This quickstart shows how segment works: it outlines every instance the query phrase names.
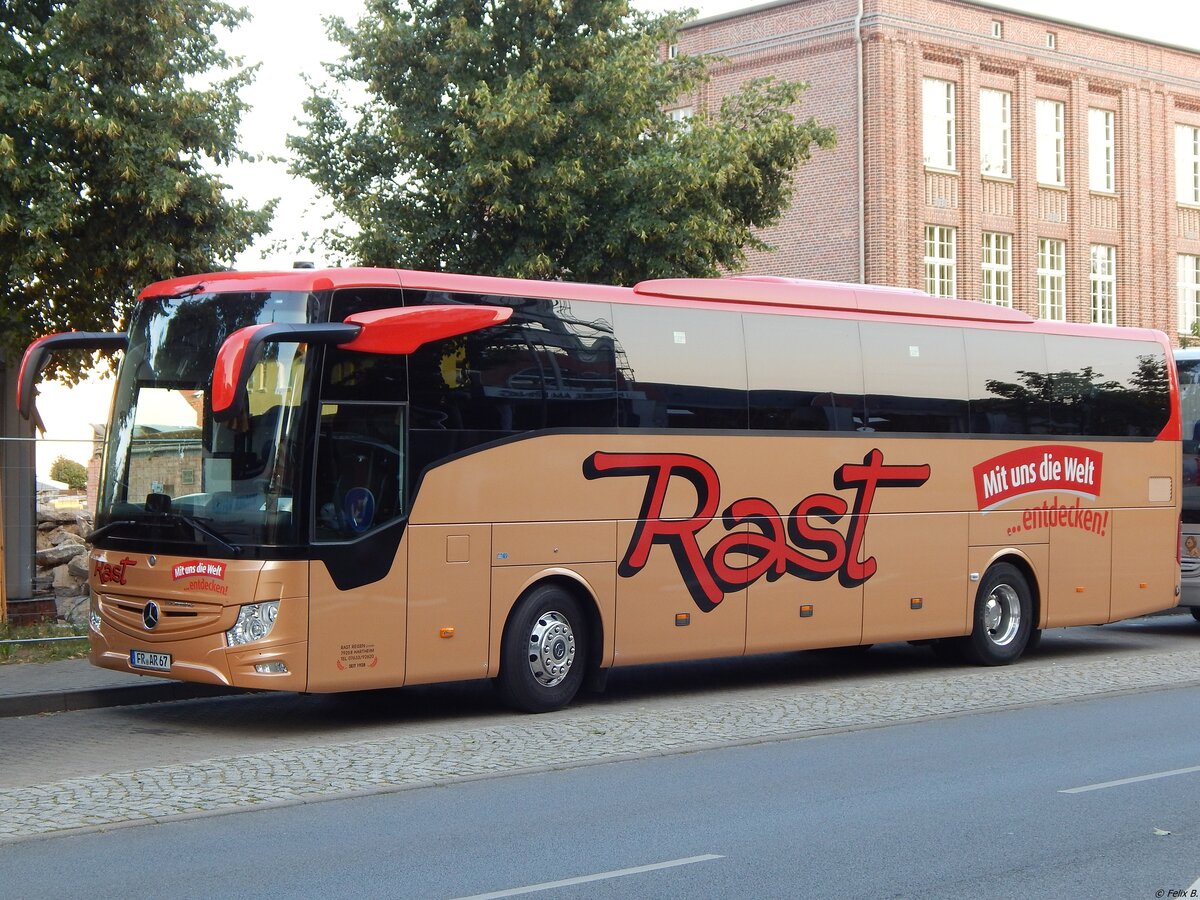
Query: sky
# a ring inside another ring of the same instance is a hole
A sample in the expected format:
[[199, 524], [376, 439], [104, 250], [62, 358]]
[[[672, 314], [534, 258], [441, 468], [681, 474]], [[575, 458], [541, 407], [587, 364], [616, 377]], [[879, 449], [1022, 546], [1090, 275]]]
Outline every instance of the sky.
[[[304, 99], [310, 94], [303, 78], [324, 80], [323, 63], [338, 59], [342, 48], [328, 39], [322, 19], [334, 15], [353, 21], [363, 12], [363, 0], [228, 0], [247, 9], [253, 18], [222, 38], [226, 52], [262, 66], [254, 83], [242, 95], [251, 107], [243, 118], [240, 136], [242, 150], [263, 157], [258, 163], [236, 165], [224, 173], [231, 195], [245, 198], [254, 207], [277, 197], [279, 201], [271, 231], [237, 259], [237, 268], [244, 270], [290, 268], [295, 261], [306, 260], [321, 266], [337, 262], [320, 254], [300, 250], [302, 233], [319, 233], [326, 206], [307, 183], [288, 174], [286, 162], [270, 162], [268, 156], [287, 158], [286, 135], [297, 132]], [[987, 4], [1164, 42], [1200, 49], [1200, 3], [1171, 0], [1042, 0], [992, 0]], [[70, 389], [51, 383], [42, 384], [39, 405], [49, 439], [38, 449], [38, 477], [47, 477], [50, 465], [59, 454], [85, 462], [90, 454], [91, 423], [105, 420], [111, 396], [111, 382], [94, 380]], [[728, 0], [712, 0], [677, 3], [660, 0], [635, 0], [635, 6], [650, 11], [692, 7], [703, 17], [749, 8], [757, 4]]]

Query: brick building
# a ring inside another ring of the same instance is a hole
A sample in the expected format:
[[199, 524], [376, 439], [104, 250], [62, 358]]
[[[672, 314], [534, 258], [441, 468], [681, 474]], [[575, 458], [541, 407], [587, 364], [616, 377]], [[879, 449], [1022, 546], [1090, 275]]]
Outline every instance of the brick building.
[[1188, 331], [1200, 313], [1200, 52], [983, 4], [943, 0], [861, 0], [811, 0], [782, 0], [688, 23], [671, 52], [723, 56], [700, 95], [683, 100], [676, 116], [718, 107], [722, 97], [754, 78], [769, 75], [809, 82], [796, 114], [836, 128], [839, 145], [800, 168], [792, 206], [781, 221], [762, 235], [777, 251], [751, 254], [747, 272], [918, 287], [938, 294], [1010, 305], [1045, 318], [1159, 328], [1173, 335]]

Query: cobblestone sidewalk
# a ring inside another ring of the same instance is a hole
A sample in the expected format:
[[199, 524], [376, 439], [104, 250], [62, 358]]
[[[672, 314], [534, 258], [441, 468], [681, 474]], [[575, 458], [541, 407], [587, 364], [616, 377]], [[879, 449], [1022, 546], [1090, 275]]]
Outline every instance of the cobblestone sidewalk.
[[564, 768], [643, 755], [679, 753], [720, 745], [756, 742], [847, 728], [876, 726], [956, 713], [982, 711], [1124, 691], [1200, 684], [1200, 650], [1039, 666], [1016, 666], [820, 690], [783, 688], [735, 700], [698, 699], [663, 707], [573, 711], [511, 719], [499, 726], [453, 729], [425, 734], [211, 759], [201, 764], [169, 765], [128, 772], [68, 780], [0, 791], [0, 843], [59, 832], [152, 822], [183, 816], [314, 801], [361, 793], [375, 793], [533, 769]]

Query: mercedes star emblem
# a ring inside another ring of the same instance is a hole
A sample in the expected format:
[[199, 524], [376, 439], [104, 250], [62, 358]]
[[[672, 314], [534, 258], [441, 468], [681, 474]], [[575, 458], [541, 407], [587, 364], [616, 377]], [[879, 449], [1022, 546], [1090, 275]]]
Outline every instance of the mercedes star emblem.
[[153, 601], [149, 601], [146, 605], [143, 611], [143, 621], [147, 630], [151, 630], [155, 628], [159, 622], [160, 616], [160, 610], [158, 604]]

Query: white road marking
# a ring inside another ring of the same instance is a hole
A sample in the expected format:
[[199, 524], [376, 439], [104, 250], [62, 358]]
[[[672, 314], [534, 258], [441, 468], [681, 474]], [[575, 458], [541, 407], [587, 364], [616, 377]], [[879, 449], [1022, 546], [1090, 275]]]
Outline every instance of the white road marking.
[[1134, 783], [1200, 772], [1200, 765], [1192, 767], [1133, 777], [1095, 784], [1060, 790], [1057, 792], [1073, 794], [1086, 792]]
[[657, 870], [686, 865], [723, 858], [721, 855], [708, 854], [698, 856], [583, 876], [521, 887], [491, 893], [472, 895], [458, 900], [489, 900], [526, 894], [563, 887], [622, 877]]

